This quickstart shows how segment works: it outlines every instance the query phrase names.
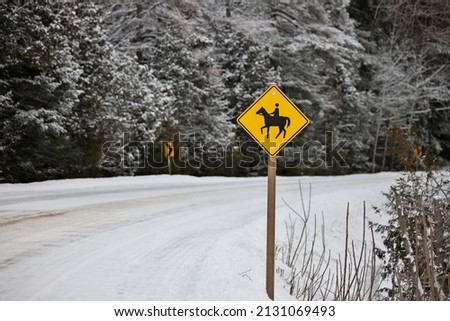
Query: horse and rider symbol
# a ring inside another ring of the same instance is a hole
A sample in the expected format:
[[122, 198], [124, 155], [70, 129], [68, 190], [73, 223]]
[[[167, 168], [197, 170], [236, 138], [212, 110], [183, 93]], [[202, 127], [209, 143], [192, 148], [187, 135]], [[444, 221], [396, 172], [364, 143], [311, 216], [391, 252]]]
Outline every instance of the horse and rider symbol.
[[266, 127], [267, 131], [266, 135], [269, 139], [270, 127], [278, 127], [279, 131], [275, 138], [276, 140], [282, 132], [285, 139], [286, 133], [286, 127], [289, 127], [290, 123], [290, 118], [285, 116], [279, 116], [279, 105], [277, 102], [275, 105], [275, 110], [271, 113], [267, 112], [263, 106], [255, 113], [264, 117], [264, 126], [261, 127], [261, 134], [263, 134], [263, 131]]
[[274, 156], [288, 143], [309, 124], [309, 120], [298, 107], [294, 105], [284, 93], [275, 85], [270, 85], [270, 87], [237, 118], [238, 123], [269, 155]]

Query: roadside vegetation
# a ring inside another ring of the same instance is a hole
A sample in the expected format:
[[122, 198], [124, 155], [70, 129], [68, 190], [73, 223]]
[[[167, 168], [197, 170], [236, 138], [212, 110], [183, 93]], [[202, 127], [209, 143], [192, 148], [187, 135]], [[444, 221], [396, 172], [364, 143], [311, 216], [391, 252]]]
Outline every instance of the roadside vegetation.
[[[342, 216], [345, 221], [345, 233], [342, 237], [342, 254], [337, 257], [327, 248], [326, 239], [327, 228], [323, 215], [319, 217], [310, 211], [312, 188], [309, 189], [309, 199], [305, 199], [300, 184], [300, 194], [302, 206], [300, 211], [290, 207], [291, 213], [285, 224], [286, 228], [285, 242], [279, 243], [278, 250], [279, 265], [277, 272], [285, 280], [291, 295], [300, 300], [450, 300], [450, 172], [436, 170], [434, 166], [435, 162], [427, 155], [420, 157], [415, 153], [411, 138], [405, 133], [400, 131], [396, 133], [398, 147], [394, 156], [403, 164], [405, 171], [396, 181], [385, 194], [386, 202], [384, 206], [368, 209], [363, 206], [363, 220], [361, 228], [361, 237], [355, 242], [349, 234], [349, 224], [350, 206]], [[386, 223], [370, 222], [366, 219], [366, 210], [372, 210], [386, 217]]]

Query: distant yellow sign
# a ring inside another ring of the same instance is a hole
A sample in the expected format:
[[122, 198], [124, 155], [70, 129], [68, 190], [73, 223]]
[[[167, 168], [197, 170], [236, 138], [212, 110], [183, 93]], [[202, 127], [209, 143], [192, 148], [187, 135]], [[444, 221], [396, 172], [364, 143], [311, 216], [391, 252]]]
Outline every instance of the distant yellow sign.
[[164, 155], [165, 157], [174, 158], [174, 146], [173, 141], [167, 141], [169, 142], [164, 142]]
[[303, 113], [276, 85], [270, 85], [268, 89], [239, 116], [237, 120], [240, 126], [242, 126], [253, 139], [271, 156], [275, 156], [310, 123], [309, 119]]

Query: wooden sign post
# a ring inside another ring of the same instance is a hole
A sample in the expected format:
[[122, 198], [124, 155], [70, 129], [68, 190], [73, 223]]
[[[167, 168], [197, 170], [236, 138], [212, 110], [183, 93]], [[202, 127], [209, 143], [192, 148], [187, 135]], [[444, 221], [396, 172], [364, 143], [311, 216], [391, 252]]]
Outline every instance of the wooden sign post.
[[268, 295], [271, 300], [274, 300], [274, 287], [275, 283], [274, 279], [275, 273], [275, 216], [276, 194], [276, 156], [272, 156], [268, 155], [268, 172], [267, 205], [267, 237], [266, 260], [266, 290]]
[[271, 84], [267, 90], [251, 105], [238, 117], [237, 121], [247, 132], [268, 154], [268, 178], [267, 201], [267, 241], [266, 264], [266, 290], [269, 298], [274, 301], [275, 293], [275, 284], [274, 280], [275, 274], [275, 211], [276, 189], [276, 155], [296, 136], [309, 124], [309, 120], [298, 107], [293, 104], [289, 99], [275, 84]]
[[169, 175], [172, 175], [171, 168], [171, 158], [174, 158], [174, 146], [173, 141], [167, 141], [169, 142], [164, 142], [164, 156], [167, 157], [168, 167]]

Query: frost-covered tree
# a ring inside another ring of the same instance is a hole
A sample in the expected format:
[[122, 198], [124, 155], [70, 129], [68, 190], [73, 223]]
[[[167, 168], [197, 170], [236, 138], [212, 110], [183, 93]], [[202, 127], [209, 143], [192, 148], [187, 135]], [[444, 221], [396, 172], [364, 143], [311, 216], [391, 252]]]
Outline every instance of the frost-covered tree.
[[447, 136], [442, 133], [448, 129], [448, 121], [450, 110], [446, 108], [450, 97], [448, 83], [450, 51], [445, 42], [428, 33], [437, 31], [436, 27], [449, 28], [441, 19], [445, 10], [437, 9], [442, 7], [443, 1], [425, 2], [421, 1], [387, 0], [367, 1], [374, 6], [366, 8], [372, 14], [371, 35], [371, 42], [365, 41], [366, 47], [371, 52], [368, 56], [367, 63], [371, 71], [370, 85], [372, 94], [372, 110], [374, 117], [376, 130], [373, 141], [372, 158], [372, 169], [385, 168], [386, 152], [389, 146], [387, 131], [398, 124], [404, 127], [408, 127], [417, 145], [423, 146], [424, 153], [432, 153], [436, 155], [447, 155], [450, 146]]
[[[80, 158], [78, 164], [88, 170], [97, 171], [100, 166], [118, 173], [125, 169], [133, 171], [136, 164], [134, 152], [126, 149], [125, 135], [127, 140], [147, 142], [154, 140], [165, 117], [159, 96], [162, 89], [157, 87], [157, 82], [151, 71], [144, 66], [140, 66], [135, 58], [127, 53], [119, 51], [109, 42], [103, 22], [103, 12], [97, 7], [86, 8], [87, 5], [79, 8], [79, 16], [84, 16], [85, 24], [83, 32], [86, 36], [80, 36], [78, 49], [76, 53], [83, 70], [79, 85], [80, 89], [80, 103], [76, 105], [72, 119], [72, 135], [80, 147]], [[121, 162], [112, 166], [106, 166], [102, 157], [102, 148], [104, 144], [116, 144], [120, 144]]]
[[376, 10], [376, 18], [390, 25], [394, 24], [401, 28], [401, 32], [411, 37], [419, 39], [427, 43], [430, 40], [446, 46], [450, 46], [450, 22], [448, 18], [450, 14], [450, 7], [447, 0], [371, 0], [371, 4]]
[[[72, 176], [100, 175], [103, 163], [102, 153], [104, 144], [118, 142], [125, 133], [149, 140], [158, 136], [162, 121], [166, 115], [163, 111], [164, 101], [158, 98], [164, 88], [160, 88], [151, 70], [138, 64], [135, 58], [114, 48], [107, 38], [102, 13], [99, 7], [91, 3], [50, 4], [45, 2], [19, 6], [13, 3], [1, 6], [2, 37], [5, 41], [0, 53], [1, 61], [1, 87], [2, 149], [3, 175], [9, 180], [30, 180]], [[132, 153], [123, 153], [120, 165], [133, 158]], [[116, 165], [115, 174], [122, 172]], [[122, 138], [122, 151], [125, 145]]]
[[155, 76], [163, 83], [167, 84], [170, 88], [170, 92], [173, 99], [171, 105], [173, 112], [173, 117], [171, 126], [175, 132], [182, 130], [189, 130], [197, 132], [213, 130], [209, 115], [211, 104], [210, 86], [207, 73], [208, 61], [196, 59], [192, 53], [192, 48], [189, 43], [191, 39], [176, 37], [174, 32], [170, 32], [155, 41], [149, 62], [149, 67], [155, 71]]
[[218, 61], [220, 68], [223, 72], [222, 79], [225, 87], [221, 94], [223, 98], [227, 103], [230, 117], [237, 117], [257, 97], [267, 88], [270, 83], [278, 83], [280, 79], [276, 66], [272, 63], [270, 49], [256, 42], [247, 36], [242, 31], [234, 30], [231, 26], [226, 25], [220, 27], [220, 31], [218, 35]]
[[82, 71], [71, 49], [73, 45], [70, 33], [75, 17], [73, 12], [62, 7], [53, 7], [29, 3], [19, 6], [12, 2], [0, 4], [0, 17], [2, 45], [0, 51], [0, 95], [2, 103], [0, 113], [2, 127], [0, 141], [2, 150], [1, 165], [3, 176], [12, 181], [19, 180], [23, 181], [45, 178], [49, 176], [60, 177], [64, 175], [64, 168], [70, 161], [68, 156], [69, 146], [66, 123], [72, 112], [78, 97], [77, 83]]
[[[379, 136], [387, 136], [386, 132], [395, 124], [399, 124], [403, 126], [408, 126], [415, 139], [416, 144], [426, 146], [439, 153], [442, 148], [432, 135], [432, 127], [440, 128], [439, 120], [431, 120], [431, 107], [434, 103], [448, 101], [450, 97], [450, 93], [446, 84], [445, 66], [430, 66], [421, 52], [410, 51], [404, 49], [392, 48], [377, 55], [373, 78], [373, 90], [377, 93], [373, 97], [373, 108], [375, 116], [377, 130], [374, 145], [373, 157], [375, 157], [375, 150], [380, 147]], [[430, 129], [431, 121], [435, 122]], [[374, 166], [377, 160], [374, 158]]]
[[[322, 170], [329, 170], [331, 165], [332, 169], [340, 172], [349, 170], [347, 163], [354, 170], [364, 170], [367, 166], [366, 148], [369, 135], [367, 123], [369, 116], [364, 92], [360, 85], [361, 79], [359, 72], [364, 63], [364, 48], [357, 38], [354, 22], [349, 16], [347, 9], [350, 1], [325, 1], [309, 0], [307, 1], [290, 1], [289, 4], [281, 3], [274, 9], [273, 15], [280, 34], [279, 40], [273, 46], [273, 57], [280, 68], [283, 86], [288, 96], [301, 106], [312, 121], [312, 126], [304, 132], [299, 140], [319, 141], [324, 144], [325, 131], [333, 133], [333, 145], [341, 146], [340, 154], [346, 162], [323, 162]], [[324, 161], [328, 156], [323, 155], [328, 151], [322, 150], [319, 156]]]
[[[163, 94], [155, 102], [162, 101], [167, 111], [166, 116], [160, 123], [160, 135], [155, 138], [159, 140], [183, 140], [182, 144], [186, 144], [188, 148], [194, 148], [195, 141], [220, 143], [223, 147], [229, 140], [233, 126], [226, 118], [226, 102], [221, 95], [223, 88], [220, 72], [214, 59], [211, 55], [214, 45], [213, 39], [205, 26], [199, 26], [193, 29], [189, 19], [201, 17], [197, 1], [170, 1], [163, 3], [134, 3], [128, 6], [120, 5], [113, 6], [108, 9], [106, 18], [110, 26], [110, 38], [121, 48], [138, 56], [139, 63], [150, 71], [157, 81], [158, 86], [164, 87]], [[120, 28], [116, 23], [117, 19], [123, 21]]]
[[[282, 169], [283, 173], [324, 172], [332, 168], [333, 172], [361, 171], [383, 167], [389, 146], [383, 137], [392, 119], [404, 119], [418, 143], [447, 158], [450, 150], [449, 127], [449, 52], [447, 43], [437, 36], [448, 27], [442, 14], [435, 10], [443, 1], [363, 0], [269, 0], [255, 1], [200, 0], [136, 1], [121, 2], [31, 2], [3, 1], [1, 6], [0, 89], [0, 129], [2, 177], [11, 180], [30, 180], [58, 177], [132, 173], [140, 172], [145, 164], [146, 145], [174, 139], [191, 148], [207, 142], [229, 148], [250, 138], [235, 124], [235, 118], [272, 82], [276, 82], [313, 122], [290, 146], [296, 159], [295, 164]], [[322, 163], [301, 165], [301, 148], [305, 142], [314, 143], [312, 158]], [[196, 166], [195, 174], [219, 172]], [[417, 33], [409, 32], [408, 26], [421, 29]], [[410, 3], [416, 3], [417, 12], [411, 11]], [[329, 155], [336, 147], [340, 155]], [[227, 154], [236, 161], [236, 153]], [[227, 173], [249, 174], [232, 170]], [[264, 173], [262, 166], [255, 171]], [[202, 159], [200, 155], [187, 157]]]

